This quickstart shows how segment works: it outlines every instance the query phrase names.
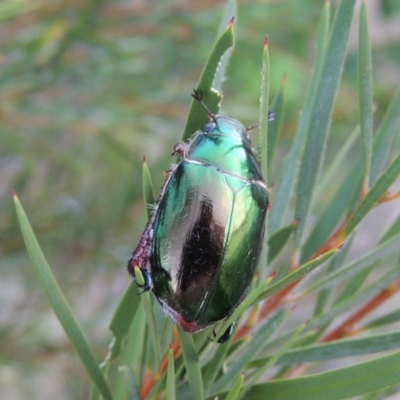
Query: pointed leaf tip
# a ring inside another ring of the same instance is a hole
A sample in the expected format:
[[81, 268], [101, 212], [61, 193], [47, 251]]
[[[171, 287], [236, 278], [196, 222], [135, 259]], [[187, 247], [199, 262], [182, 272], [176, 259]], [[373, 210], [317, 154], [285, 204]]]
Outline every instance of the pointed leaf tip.
[[146, 156], [144, 154], [142, 157], [143, 164], [147, 164]]
[[268, 35], [266, 35], [264, 41], [264, 48], [268, 47]]
[[15, 200], [17, 197], [17, 195], [15, 189], [12, 189], [12, 195], [14, 198]]
[[228, 25], [228, 28], [232, 28], [234, 24], [235, 18], [233, 15]]

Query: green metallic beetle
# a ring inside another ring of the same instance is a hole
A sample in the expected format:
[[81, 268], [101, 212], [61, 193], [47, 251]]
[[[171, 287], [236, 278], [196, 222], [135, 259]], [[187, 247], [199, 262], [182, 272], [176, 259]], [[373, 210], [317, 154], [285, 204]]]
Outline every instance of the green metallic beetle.
[[[266, 214], [268, 206], [268, 193], [261, 170], [252, 151], [248, 130], [241, 122], [227, 115], [213, 115], [203, 101], [202, 91], [195, 91], [192, 95], [206, 110], [210, 120], [201, 131], [197, 131], [187, 143], [180, 143], [175, 146], [174, 153], [181, 161], [172, 168], [162, 188], [161, 193], [151, 217], [128, 264], [128, 271], [134, 276], [134, 266], [139, 267], [145, 279], [143, 291], [152, 290], [158, 301], [174, 322], [187, 332], [197, 332], [229, 316], [244, 298], [257, 266], [262, 247]], [[227, 341], [233, 330], [231, 326], [221, 338], [221, 342]]]

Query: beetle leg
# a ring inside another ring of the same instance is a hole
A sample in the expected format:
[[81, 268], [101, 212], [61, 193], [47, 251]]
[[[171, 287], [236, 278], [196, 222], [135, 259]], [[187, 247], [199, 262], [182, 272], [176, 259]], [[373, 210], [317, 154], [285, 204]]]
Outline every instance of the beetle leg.
[[[151, 250], [152, 243], [153, 229], [153, 222], [154, 216], [152, 216], [145, 229], [138, 244], [129, 261], [127, 267], [128, 271], [135, 281], [139, 288], [143, 288], [143, 291], [149, 291], [153, 286], [151, 277], [150, 273], [148, 269], [148, 261]], [[145, 280], [145, 284], [141, 285], [136, 281], [135, 271], [134, 273], [135, 267], [139, 267], [141, 271]]]
[[174, 145], [173, 150], [172, 156], [174, 156], [183, 157], [185, 153], [186, 146], [184, 143], [180, 142], [179, 142]]
[[[234, 331], [237, 321], [236, 319], [227, 329], [223, 334], [216, 342], [222, 344], [227, 342], [231, 337]], [[213, 338], [209, 338], [209, 340], [214, 341], [215, 337], [217, 336], [215, 331], [213, 328]]]
[[145, 284], [140, 284], [136, 281], [136, 277], [134, 277], [135, 282], [140, 289], [144, 289], [137, 294], [139, 295], [151, 290], [153, 286], [153, 282], [151, 276], [148, 271], [144, 269], [140, 269], [142, 273], [145, 282], [143, 283]]

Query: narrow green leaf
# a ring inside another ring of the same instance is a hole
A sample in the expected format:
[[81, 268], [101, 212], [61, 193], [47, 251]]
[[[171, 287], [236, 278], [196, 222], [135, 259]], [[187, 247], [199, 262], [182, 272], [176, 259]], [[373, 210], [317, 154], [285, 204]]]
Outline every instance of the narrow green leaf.
[[[159, 370], [161, 363], [160, 347], [156, 324], [150, 294], [149, 292], [141, 293], [141, 298], [145, 312], [148, 327], [151, 340], [154, 353], [155, 369]], [[135, 267], [135, 274], [136, 280], [139, 286], [145, 283], [141, 270], [137, 267]]]
[[359, 103], [360, 125], [362, 141], [364, 168], [364, 181], [366, 185], [369, 185], [369, 180], [371, 165], [373, 138], [373, 95], [372, 72], [371, 47], [370, 45], [367, 12], [365, 4], [365, 1], [362, 1], [360, 11], [359, 36], [358, 70], [359, 92]]
[[236, 380], [245, 368], [247, 363], [249, 363], [260, 350], [265, 342], [277, 329], [290, 314], [287, 310], [280, 309], [263, 323], [257, 330], [251, 340], [246, 345], [244, 350], [239, 357], [235, 357], [234, 361], [224, 373], [219, 380], [218, 379], [213, 387], [213, 393], [215, 394], [229, 387], [232, 381]]
[[221, 369], [223, 364], [226, 359], [227, 354], [230, 348], [231, 340], [223, 344], [219, 345], [214, 356], [207, 364], [204, 368], [204, 372], [202, 373], [203, 377], [203, 381], [206, 394], [209, 395], [212, 386], [217, 376]]
[[142, 175], [143, 189], [144, 205], [147, 213], [147, 217], [150, 218], [151, 214], [151, 210], [149, 206], [153, 205], [155, 203], [155, 199], [152, 181], [149, 169], [145, 157], [143, 157], [143, 166]]
[[244, 380], [244, 373], [242, 373], [236, 380], [234, 384], [226, 397], [226, 400], [236, 400], [238, 397], [239, 393], [242, 388]]
[[128, 286], [119, 304], [110, 324], [109, 328], [113, 335], [108, 354], [105, 361], [106, 363], [116, 358], [121, 352], [123, 341], [128, 332], [134, 316], [138, 308], [140, 301], [138, 294], [137, 296], [138, 290], [137, 286], [132, 279]]
[[269, 61], [268, 38], [265, 37], [262, 60], [261, 79], [260, 109], [259, 120], [259, 135], [257, 147], [257, 152], [261, 169], [263, 173], [265, 181], [267, 181], [268, 173], [268, 122], [269, 100]]
[[175, 389], [175, 375], [174, 358], [174, 354], [172, 349], [169, 349], [168, 356], [168, 367], [167, 374], [166, 395], [166, 399], [169, 400], [175, 400], [176, 396]]
[[383, 242], [389, 239], [394, 236], [398, 233], [400, 232], [400, 215], [393, 224], [387, 230], [382, 237], [380, 241], [381, 242]]
[[344, 237], [347, 237], [378, 202], [385, 194], [390, 187], [400, 174], [400, 153], [393, 161], [387, 169], [379, 178], [375, 183], [357, 208], [352, 215], [343, 233]]
[[279, 178], [274, 200], [274, 206], [271, 211], [269, 219], [269, 231], [273, 233], [281, 227], [284, 216], [290, 200], [293, 194], [293, 190], [295, 185], [298, 168], [299, 160], [303, 151], [311, 109], [315, 95], [317, 80], [322, 67], [322, 60], [326, 45], [328, 36], [327, 37], [330, 15], [330, 3], [325, 1], [324, 10], [318, 32], [317, 62], [305, 97], [304, 107], [290, 152], [285, 159], [280, 180]]
[[379, 358], [352, 366], [338, 369], [331, 371], [293, 379], [286, 379], [276, 380], [253, 386], [247, 394], [246, 400], [262, 400], [266, 399], [271, 400], [296, 400], [300, 399], [315, 400], [337, 400], [362, 395], [374, 391], [386, 388], [400, 383], [400, 351]]
[[373, 149], [371, 169], [370, 186], [374, 183], [382, 173], [388, 164], [394, 148], [395, 138], [399, 131], [400, 123], [400, 88], [395, 95], [388, 108], [376, 134]]
[[293, 223], [286, 226], [276, 231], [269, 237], [268, 256], [268, 263], [271, 263], [285, 245], [291, 234], [294, 230], [297, 224], [298, 223]]
[[[268, 39], [266, 35], [264, 42], [262, 61], [261, 78], [260, 110], [259, 121], [258, 128], [259, 126], [259, 134], [257, 148], [257, 157], [261, 167], [265, 182], [267, 183], [268, 173], [268, 126], [269, 94], [269, 60]], [[267, 267], [268, 247], [268, 218], [267, 220], [263, 240], [262, 248], [258, 270], [261, 280], [265, 279], [268, 273]]]
[[338, 174], [342, 174], [343, 165], [347, 165], [349, 159], [352, 159], [353, 155], [351, 152], [354, 144], [359, 137], [360, 133], [360, 128], [358, 124], [350, 134], [347, 138], [345, 142], [335, 154], [334, 160], [329, 164], [320, 179], [318, 185], [315, 189], [315, 193], [319, 196], [325, 191], [331, 189], [331, 185], [335, 178], [337, 178]]
[[299, 263], [303, 263], [311, 257], [325, 242], [338, 226], [343, 219], [354, 208], [354, 201], [358, 200], [362, 182], [362, 168], [360, 158], [351, 169], [345, 179], [335, 193], [331, 201], [326, 206], [304, 244], [303, 244]]
[[392, 312], [391, 312], [373, 320], [364, 326], [365, 329], [369, 329], [379, 327], [385, 325], [391, 324], [400, 321], [400, 310], [396, 310]]
[[[205, 65], [196, 88], [203, 91], [203, 98], [208, 107], [213, 113], [217, 113], [219, 109], [219, 104], [221, 100], [221, 95], [212, 89], [213, 82], [221, 60], [226, 51], [233, 46], [233, 21], [232, 19], [226, 30], [220, 37], [215, 44]], [[201, 105], [196, 100], [192, 99], [189, 110], [188, 116], [183, 133], [182, 141], [189, 139], [193, 134], [196, 131], [204, 126], [208, 119], [208, 117]]]
[[298, 326], [294, 331], [289, 338], [279, 350], [265, 363], [257, 369], [256, 373], [249, 380], [246, 384], [246, 393], [257, 381], [269, 368], [273, 366], [282, 355], [284, 353], [290, 348], [291, 348], [294, 343], [298, 337], [304, 329], [307, 324], [303, 323]]
[[359, 291], [352, 296], [347, 298], [331, 307], [324, 313], [316, 316], [312, 319], [309, 325], [308, 329], [316, 329], [332, 321], [336, 317], [341, 315], [349, 310], [362, 305], [375, 296], [396, 280], [400, 279], [400, 267], [399, 265], [387, 273], [381, 278], [368, 287]]
[[347, 264], [327, 275], [307, 289], [306, 294], [310, 293], [319, 288], [331, 287], [339, 283], [346, 282], [362, 270], [369, 267], [372, 264], [378, 261], [385, 256], [389, 254], [394, 250], [398, 249], [400, 237], [400, 233], [380, 244], [373, 249], [356, 260], [352, 261], [351, 263]]
[[201, 372], [200, 365], [197, 354], [191, 334], [186, 333], [179, 329], [178, 330], [182, 351], [183, 357], [185, 365], [191, 394], [193, 400], [204, 400], [204, 389], [203, 385]]
[[[235, 21], [237, 21], [237, 5], [236, 0], [227, 0], [226, 3], [220, 25], [217, 34], [217, 39], [221, 36], [225, 30], [228, 23], [234, 18]], [[226, 71], [232, 51], [232, 49], [228, 49], [224, 54], [221, 59], [220, 64], [216, 72], [214, 81], [213, 86], [215, 90], [220, 91], [222, 90], [222, 85], [225, 79], [225, 75]]]
[[259, 301], [264, 298], [266, 298], [277, 292], [287, 286], [297, 281], [326, 262], [338, 252], [338, 249], [333, 249], [314, 259], [306, 263], [298, 268], [276, 283], [268, 287], [265, 291], [261, 293], [257, 299]]
[[19, 223], [26, 247], [37, 277], [54, 311], [64, 330], [75, 349], [93, 382], [96, 386], [98, 390], [105, 399], [113, 399], [107, 383], [88, 343], [63, 294], [57, 283], [40, 247], [21, 204], [16, 195], [14, 195], [14, 200]]
[[[332, 259], [326, 273], [332, 273], [338, 269], [342, 266], [350, 248], [354, 237], [350, 237], [350, 239], [346, 241], [342, 248], [338, 252], [337, 256]], [[324, 288], [318, 292], [318, 295], [313, 315], [315, 316], [324, 312], [328, 306], [330, 296], [333, 288]]]
[[309, 122], [308, 127], [308, 133], [300, 168], [295, 211], [295, 216], [300, 222], [295, 233], [295, 240], [298, 246], [301, 244], [305, 227], [307, 224], [309, 211], [313, 196], [314, 189], [321, 167], [325, 144], [327, 137], [335, 98], [343, 66], [355, 0], [342, 0], [337, 10], [331, 31], [329, 41], [327, 46], [322, 69], [319, 76]]
[[[327, 343], [322, 343], [314, 344], [296, 349], [289, 350], [278, 359], [277, 364], [282, 365], [290, 365], [307, 362], [334, 360], [339, 358], [357, 356], [371, 354], [400, 348], [400, 331], [394, 331], [361, 338], [355, 338], [339, 340]], [[259, 368], [272, 357], [266, 357], [261, 359], [255, 360], [249, 364], [249, 368]]]
[[271, 105], [271, 109], [274, 114], [274, 120], [268, 123], [268, 143], [267, 150], [268, 174], [268, 183], [271, 179], [271, 167], [273, 158], [280, 133], [282, 126], [284, 118], [284, 91], [286, 83], [286, 75], [282, 80], [280, 89], [276, 95]]
[[119, 370], [120, 374], [123, 374], [125, 379], [125, 383], [127, 390], [127, 398], [130, 400], [140, 400], [140, 397], [138, 388], [136, 384], [132, 370], [129, 367], [125, 366], [121, 366]]
[[334, 249], [303, 265], [273, 285], [270, 284], [270, 280], [267, 280], [258, 286], [255, 290], [251, 291], [247, 297], [243, 300], [228, 319], [224, 323], [222, 327], [217, 332], [215, 340], [218, 340], [230, 325], [247, 309], [253, 305], [268, 297], [292, 283], [297, 281], [318, 267], [323, 264], [337, 253], [338, 249]]

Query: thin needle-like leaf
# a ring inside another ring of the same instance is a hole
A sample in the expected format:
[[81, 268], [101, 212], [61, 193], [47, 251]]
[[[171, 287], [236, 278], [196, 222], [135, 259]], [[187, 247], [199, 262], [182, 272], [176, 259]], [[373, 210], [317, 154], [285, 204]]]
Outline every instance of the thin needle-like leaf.
[[400, 174], [400, 153], [393, 161], [391, 164], [375, 183], [371, 189], [360, 204], [352, 215], [343, 233], [343, 237], [345, 238], [349, 235], [376, 204], [384, 195]]
[[312, 106], [314, 99], [317, 81], [322, 65], [323, 54], [324, 54], [328, 36], [327, 35], [329, 25], [330, 11], [330, 3], [326, 1], [318, 33], [318, 49], [317, 62], [306, 94], [304, 106], [290, 152], [285, 159], [281, 177], [277, 186], [276, 193], [274, 199], [274, 206], [271, 211], [269, 219], [269, 230], [272, 234], [282, 226], [283, 219], [293, 193], [296, 180], [296, 176], [298, 169], [300, 157], [304, 148], [304, 144], [307, 133], [307, 128]]
[[144, 205], [147, 213], [147, 217], [150, 218], [151, 214], [151, 209], [149, 206], [153, 205], [155, 201], [155, 199], [152, 181], [149, 168], [147, 163], [145, 157], [143, 157], [143, 166], [142, 175], [143, 189]]
[[[204, 67], [196, 88], [197, 89], [202, 91], [204, 100], [211, 112], [216, 113], [218, 112], [221, 99], [221, 95], [212, 89], [213, 83], [222, 58], [226, 51], [233, 46], [233, 26], [234, 20], [232, 19], [224, 33], [220, 37], [215, 44]], [[182, 141], [189, 139], [193, 134], [196, 131], [204, 126], [208, 119], [208, 117], [201, 105], [196, 100], [192, 99], [187, 119], [183, 133]]]
[[368, 190], [372, 155], [373, 121], [373, 98], [372, 75], [372, 71], [371, 48], [369, 38], [369, 34], [366, 5], [364, 0], [361, 5], [360, 12], [359, 37], [358, 69], [359, 91], [359, 103], [360, 125], [362, 141], [364, 168], [364, 184]]
[[400, 384], [400, 351], [370, 361], [339, 369], [322, 373], [291, 379], [284, 379], [276, 380], [253, 386], [247, 394], [246, 400], [262, 400], [267, 398], [269, 400], [296, 400], [300, 399], [315, 400], [337, 400], [344, 399], [383, 389], [391, 386]]
[[204, 390], [200, 366], [197, 353], [194, 344], [193, 339], [191, 335], [182, 331], [183, 330], [178, 329], [178, 332], [182, 349], [183, 357], [186, 369], [187, 377], [189, 384], [191, 395], [193, 400], [204, 400]]
[[[260, 111], [259, 120], [259, 135], [257, 147], [258, 151], [258, 158], [265, 181], [267, 184], [268, 172], [268, 125], [268, 115], [269, 105], [268, 107], [269, 99], [268, 100], [269, 92], [269, 60], [268, 39], [266, 35], [264, 42], [262, 62], [261, 77]], [[258, 272], [259, 270], [261, 280], [265, 279], [268, 272], [267, 268], [268, 246], [268, 221], [265, 227], [262, 250], [258, 267]]]
[[169, 349], [168, 356], [168, 367], [167, 374], [166, 395], [166, 399], [169, 400], [175, 400], [176, 396], [175, 389], [175, 376], [174, 357], [174, 353], [172, 349]]
[[[156, 326], [155, 320], [150, 293], [148, 292], [141, 293], [141, 297], [145, 311], [149, 332], [153, 347], [154, 354], [155, 368], [158, 370], [160, 367], [161, 362], [160, 349], [159, 339]], [[145, 282], [140, 268], [135, 266], [135, 274], [136, 280], [139, 286], [144, 284]]]
[[340, 78], [342, 71], [353, 12], [355, 0], [343, 0], [338, 7], [332, 27], [328, 44], [326, 50], [322, 69], [317, 81], [317, 85], [313, 105], [310, 113], [310, 117], [308, 127], [308, 133], [300, 168], [295, 211], [295, 215], [300, 221], [295, 233], [295, 240], [298, 248], [302, 242], [304, 230], [307, 224], [309, 211], [318, 175], [321, 168], [325, 144], [327, 137], [335, 98], [338, 88]]
[[94, 384], [103, 397], [108, 400], [112, 399], [111, 392], [91, 349], [57, 282], [47, 262], [31, 227], [27, 217], [19, 200], [15, 194], [14, 199], [18, 219], [27, 250], [36, 274], [43, 289], [57, 317], [86, 369]]

